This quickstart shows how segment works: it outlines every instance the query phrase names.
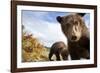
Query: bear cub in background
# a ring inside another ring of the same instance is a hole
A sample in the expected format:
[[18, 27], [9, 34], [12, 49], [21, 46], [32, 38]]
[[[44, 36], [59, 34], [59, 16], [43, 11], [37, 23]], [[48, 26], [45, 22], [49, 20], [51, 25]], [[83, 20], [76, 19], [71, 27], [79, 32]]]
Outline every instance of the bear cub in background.
[[54, 54], [56, 57], [57, 62], [58, 61], [61, 60], [60, 55], [61, 55], [63, 60], [67, 60], [68, 58], [68, 53], [69, 55], [68, 49], [64, 42], [61, 41], [57, 42], [56, 42], [51, 46], [49, 56], [49, 60], [52, 61], [54, 60], [51, 59]]

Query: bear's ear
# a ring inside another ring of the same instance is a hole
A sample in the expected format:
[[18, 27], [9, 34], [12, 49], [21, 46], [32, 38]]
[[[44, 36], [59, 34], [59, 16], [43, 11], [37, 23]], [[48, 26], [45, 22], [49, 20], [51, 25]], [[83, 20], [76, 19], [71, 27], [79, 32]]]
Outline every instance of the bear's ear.
[[61, 23], [62, 19], [62, 17], [58, 16], [56, 17], [58, 18], [56, 18], [59, 23]]
[[86, 13], [76, 13], [82, 17], [84, 17]]

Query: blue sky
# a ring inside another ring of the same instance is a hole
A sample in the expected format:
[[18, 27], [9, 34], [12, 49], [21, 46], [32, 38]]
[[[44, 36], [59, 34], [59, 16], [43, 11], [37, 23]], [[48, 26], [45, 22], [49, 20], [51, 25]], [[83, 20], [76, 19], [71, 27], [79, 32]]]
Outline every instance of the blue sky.
[[[25, 31], [29, 32], [30, 33], [31, 33], [38, 38], [40, 42], [46, 46], [50, 47], [54, 42], [61, 41], [65, 42], [67, 44], [66, 38], [62, 32], [61, 29], [60, 24], [57, 22], [56, 17], [59, 16], [63, 16], [68, 15], [71, 13], [69, 12], [52, 12], [48, 11], [50, 12], [42, 11], [35, 11], [23, 10], [22, 13], [22, 25], [26, 26], [25, 27]], [[87, 13], [84, 17], [85, 22], [87, 25], [85, 26], [89, 27], [89, 25], [90, 21], [89, 21], [90, 19], [90, 15], [88, 14]]]

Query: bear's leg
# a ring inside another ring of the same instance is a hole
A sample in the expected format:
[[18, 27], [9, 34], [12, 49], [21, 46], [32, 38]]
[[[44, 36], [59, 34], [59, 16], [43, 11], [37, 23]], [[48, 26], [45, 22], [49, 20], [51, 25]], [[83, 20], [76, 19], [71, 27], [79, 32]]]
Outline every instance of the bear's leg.
[[50, 58], [52, 58], [53, 54], [51, 51], [49, 54], [49, 60], [52, 61], [54, 61]]
[[87, 49], [83, 48], [81, 50], [81, 57], [86, 59], [90, 59], [90, 55]]
[[66, 52], [62, 52], [61, 55], [63, 59], [64, 60], [68, 60], [68, 52], [64, 51]]
[[77, 47], [77, 44], [75, 48], [75, 46], [71, 48], [69, 48], [69, 52], [71, 57], [71, 60], [80, 60], [81, 57], [80, 48], [81, 47]]
[[63, 60], [68, 60], [68, 56], [62, 56]]
[[58, 53], [54, 54], [56, 55], [56, 60], [59, 61], [60, 61], [60, 54]]
[[80, 60], [80, 56], [77, 54], [73, 54], [75, 53], [71, 54], [70, 55], [72, 60]]

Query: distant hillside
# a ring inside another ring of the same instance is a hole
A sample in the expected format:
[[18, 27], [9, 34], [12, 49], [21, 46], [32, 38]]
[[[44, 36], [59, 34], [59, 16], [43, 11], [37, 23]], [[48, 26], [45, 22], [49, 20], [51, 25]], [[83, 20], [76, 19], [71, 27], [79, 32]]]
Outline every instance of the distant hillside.
[[50, 47], [44, 46], [45, 48], [50, 49]]

